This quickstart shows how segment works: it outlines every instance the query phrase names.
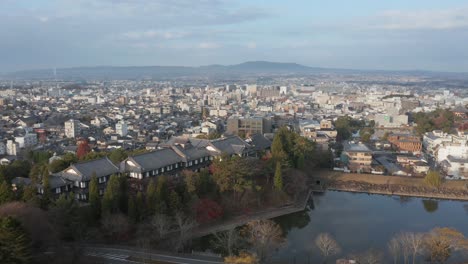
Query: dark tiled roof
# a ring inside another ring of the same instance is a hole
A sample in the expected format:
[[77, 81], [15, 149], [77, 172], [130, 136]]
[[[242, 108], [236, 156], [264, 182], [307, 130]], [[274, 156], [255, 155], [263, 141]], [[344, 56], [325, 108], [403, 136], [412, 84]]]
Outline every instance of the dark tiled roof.
[[[60, 175], [64, 178], [68, 180], [75, 181], [90, 181], [93, 173], [96, 173], [96, 177], [101, 177], [119, 173], [119, 168], [112, 163], [106, 156], [104, 158], [73, 164], [68, 168], [61, 172], [60, 171]], [[68, 170], [71, 169], [75, 170], [78, 174], [69, 173]]]
[[258, 151], [269, 149], [271, 146], [272, 142], [260, 134], [256, 134], [251, 137], [252, 142], [252, 146], [253, 144], [255, 150]]
[[165, 148], [158, 150], [129, 157], [130, 160], [132, 160], [140, 166], [144, 171], [156, 169], [183, 161], [183, 158], [179, 155], [171, 148]]
[[224, 153], [231, 155], [234, 154], [240, 154], [242, 153], [244, 149], [251, 148], [251, 145], [247, 143], [239, 137], [237, 136], [231, 136], [233, 137], [229, 137], [215, 140], [210, 143], [221, 152]]

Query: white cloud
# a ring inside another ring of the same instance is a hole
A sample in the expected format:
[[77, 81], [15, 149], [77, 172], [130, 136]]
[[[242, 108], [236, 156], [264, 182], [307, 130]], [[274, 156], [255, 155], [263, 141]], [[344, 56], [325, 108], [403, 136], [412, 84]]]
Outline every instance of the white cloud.
[[202, 49], [216, 49], [221, 47], [221, 45], [217, 43], [211, 42], [203, 42], [199, 44], [198, 47]]
[[256, 42], [250, 42], [246, 44], [246, 47], [249, 49], [256, 49], [257, 47], [257, 46]]
[[368, 21], [367, 22], [370, 28], [396, 30], [442, 30], [455, 29], [468, 28], [468, 8], [455, 8], [457, 9], [434, 10], [407, 11], [395, 10], [389, 10], [379, 14]]
[[42, 17], [38, 17], [38, 19], [39, 21], [44, 23], [48, 21], [49, 21], [49, 17], [45, 16], [40, 16]]
[[122, 38], [131, 40], [150, 39], [165, 39], [167, 40], [181, 38], [189, 34], [185, 32], [167, 31], [160, 31], [152, 29], [149, 30], [139, 31], [132, 31], [126, 32], [122, 34], [121, 35]]

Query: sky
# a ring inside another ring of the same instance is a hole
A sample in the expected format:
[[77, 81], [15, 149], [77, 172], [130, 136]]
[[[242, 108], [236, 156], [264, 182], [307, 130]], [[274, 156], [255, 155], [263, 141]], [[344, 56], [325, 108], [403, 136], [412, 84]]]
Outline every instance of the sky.
[[215, 64], [227, 65], [256, 60], [299, 63], [308, 66], [338, 68], [396, 70], [423, 70], [468, 72], [468, 0], [329, 0], [325, 1], [311, 0], [159, 0], [0, 0], [0, 72], [10, 72], [20, 70], [88, 66], [135, 66], [158, 65], [196, 66]]

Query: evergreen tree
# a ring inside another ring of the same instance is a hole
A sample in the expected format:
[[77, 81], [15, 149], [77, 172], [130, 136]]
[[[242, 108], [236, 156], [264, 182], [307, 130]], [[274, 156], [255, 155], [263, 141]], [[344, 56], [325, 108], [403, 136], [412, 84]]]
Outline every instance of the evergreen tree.
[[122, 161], [126, 159], [127, 158], [127, 154], [123, 149], [119, 148], [114, 150], [113, 150], [109, 156], [109, 158], [113, 163], [117, 164]]
[[47, 168], [45, 168], [42, 175], [42, 187], [43, 191], [41, 199], [41, 208], [46, 209], [47, 209], [50, 203], [51, 199], [51, 193], [50, 188], [51, 190], [49, 179], [50, 181], [50, 177], [49, 172]]
[[121, 194], [120, 192], [121, 190], [119, 178], [117, 175], [112, 175], [107, 185], [102, 201], [102, 215], [107, 214], [118, 213], [119, 211], [121, 199]]
[[172, 190], [169, 197], [169, 205], [172, 213], [174, 214], [180, 210], [181, 210], [182, 206], [182, 203], [180, 198], [177, 192], [173, 190]]
[[134, 197], [130, 195], [128, 199], [128, 216], [130, 220], [134, 223], [137, 223], [139, 220], [139, 216], [138, 209], [136, 203], [136, 201]]
[[305, 164], [304, 157], [304, 155], [303, 154], [299, 154], [297, 158], [297, 168], [299, 169], [303, 169]]
[[10, 185], [5, 181], [3, 181], [0, 185], [0, 205], [6, 203], [10, 202], [14, 200], [14, 194]]
[[167, 202], [168, 200], [169, 193], [168, 192], [168, 187], [167, 178], [163, 175], [159, 177], [158, 176], [156, 191], [158, 201], [162, 201]]
[[92, 219], [93, 222], [99, 219], [101, 211], [101, 202], [99, 193], [99, 189], [98, 180], [94, 171], [89, 185], [89, 195], [90, 211], [90, 215]]
[[30, 263], [31, 259], [31, 242], [26, 232], [19, 221], [11, 217], [0, 217], [0, 263], [8, 263], [23, 264]]
[[271, 147], [271, 151], [273, 159], [277, 162], [284, 162], [287, 157], [283, 144], [282, 134], [279, 131], [274, 137]]
[[156, 206], [158, 198], [157, 196], [156, 189], [156, 185], [153, 179], [151, 179], [147, 187], [146, 194], [146, 202], [148, 210], [149, 215], [151, 215], [155, 213], [156, 211]]
[[40, 201], [37, 195], [37, 190], [35, 186], [31, 185], [28, 185], [23, 188], [22, 198], [21, 199], [25, 202], [31, 204], [35, 206], [39, 206], [40, 205]]
[[136, 197], [136, 208], [138, 213], [139, 219], [140, 220], [144, 218], [144, 217], [147, 213], [144, 199], [143, 194], [142, 192], [138, 192], [137, 196]]
[[120, 191], [120, 195], [119, 208], [122, 213], [126, 214], [128, 209], [128, 201], [129, 197], [128, 192], [128, 186], [127, 177], [119, 177]]
[[283, 188], [283, 181], [281, 167], [281, 163], [277, 162], [276, 164], [276, 168], [274, 178], [274, 187], [278, 190], [282, 190]]

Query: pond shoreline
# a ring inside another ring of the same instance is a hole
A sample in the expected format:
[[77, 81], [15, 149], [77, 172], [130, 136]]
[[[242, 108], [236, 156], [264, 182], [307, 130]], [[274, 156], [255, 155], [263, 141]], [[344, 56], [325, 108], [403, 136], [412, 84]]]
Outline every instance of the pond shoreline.
[[424, 183], [424, 179], [412, 177], [388, 176], [368, 174], [354, 174], [323, 170], [310, 179], [315, 181], [311, 188], [317, 191], [321, 191], [328, 190], [358, 193], [378, 194], [382, 195], [397, 196], [415, 197], [432, 199], [436, 199], [460, 201], [468, 201], [468, 181], [445, 181], [439, 188], [431, 187]]
[[[459, 197], [459, 196], [436, 195], [432, 194], [423, 194], [417, 193], [399, 192], [382, 191], [374, 190], [357, 190], [350, 188], [341, 187], [339, 188], [334, 187], [330, 187], [325, 190], [329, 191], [344, 192], [352, 193], [369, 194], [389, 196], [399, 196], [419, 198], [425, 198], [439, 200], [460, 201], [464, 202], [468, 201], [468, 196]], [[323, 190], [312, 190], [315, 192], [323, 192]]]

